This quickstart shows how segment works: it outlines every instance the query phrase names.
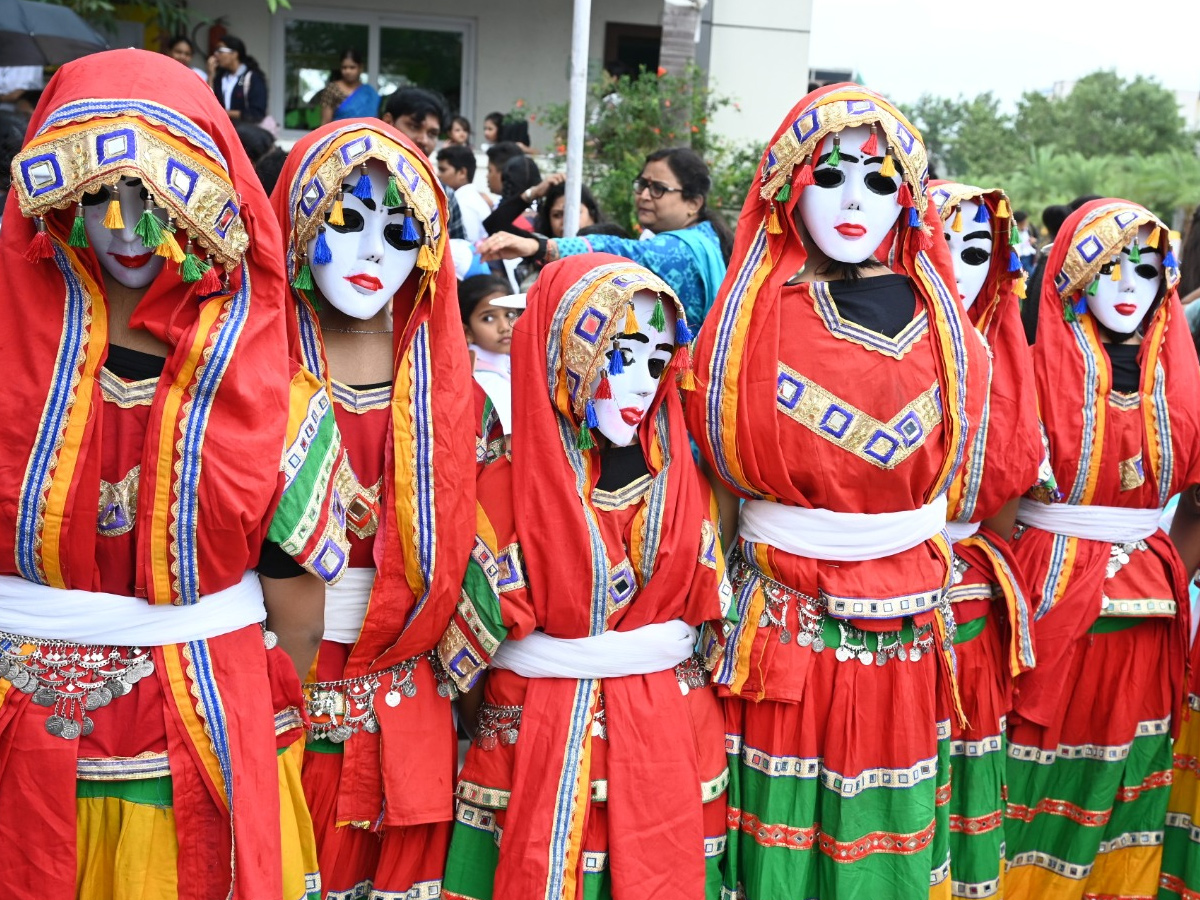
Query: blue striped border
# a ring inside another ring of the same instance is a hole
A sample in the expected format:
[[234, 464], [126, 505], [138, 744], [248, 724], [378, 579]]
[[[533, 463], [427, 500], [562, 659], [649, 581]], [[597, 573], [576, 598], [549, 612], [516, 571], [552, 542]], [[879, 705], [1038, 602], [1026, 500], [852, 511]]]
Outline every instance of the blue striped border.
[[1084, 406], [1083, 414], [1084, 418], [1080, 451], [1080, 457], [1072, 489], [1065, 502], [1072, 504], [1081, 504], [1086, 487], [1096, 434], [1098, 413], [1097, 409], [1098, 403], [1106, 402], [1106, 398], [1097, 398], [1098, 380], [1098, 369], [1096, 359], [1087, 340], [1082, 322], [1078, 321], [1068, 324], [1080, 350], [1085, 369], [1083, 390]]
[[23, 578], [36, 583], [46, 584], [37, 549], [44, 504], [43, 495], [51, 478], [51, 468], [57, 454], [58, 443], [73, 404], [73, 378], [86, 348], [87, 329], [85, 323], [90, 312], [91, 304], [63, 249], [56, 245], [54, 258], [66, 285], [63, 331], [49, 392], [29, 460], [18, 503], [16, 534], [16, 563]]
[[591, 680], [577, 680], [567, 736], [566, 754], [560, 776], [549, 847], [548, 881], [545, 896], [549, 900], [558, 900], [562, 895], [565, 872], [565, 862], [570, 840], [571, 819], [575, 808], [575, 785], [583, 751], [584, 741], [589, 739], [591, 696], [595, 682]]
[[[714, 680], [720, 684], [731, 685], [735, 675], [737, 662], [736, 648], [748, 623], [747, 612], [755, 588], [759, 580], [751, 573], [742, 584], [736, 588], [739, 594], [736, 602], [739, 618], [733, 629], [726, 639], [725, 650], [720, 671]], [[744, 542], [741, 551], [748, 558], [753, 558], [754, 543]]]
[[[672, 460], [669, 428], [665, 403], [660, 408], [656, 417], [655, 428], [664, 457], [661, 470], [654, 478], [647, 501], [643, 530], [643, 553], [641, 569], [642, 584], [647, 584], [653, 575], [660, 545], [670, 469]], [[673, 379], [667, 386], [666, 390], [675, 390]]]
[[1053, 598], [1065, 564], [1066, 554], [1070, 538], [1065, 535], [1054, 534], [1051, 547], [1050, 562], [1042, 587], [1042, 595], [1034, 617], [1035, 622], [1039, 620], [1050, 611], [1053, 602]]
[[233, 813], [234, 794], [232, 754], [229, 742], [228, 725], [216, 680], [206, 639], [187, 643], [191, 660], [201, 714], [204, 718], [214, 751], [217, 757], [225, 783], [225, 793], [231, 817]]
[[1157, 433], [1154, 437], [1159, 441], [1161, 458], [1161, 471], [1157, 473], [1159, 493], [1159, 506], [1164, 507], [1171, 496], [1174, 471], [1174, 458], [1171, 421], [1165, 390], [1165, 373], [1160, 360], [1156, 365], [1153, 397], [1158, 425]]
[[423, 609], [429, 598], [436, 568], [436, 527], [433, 467], [434, 427], [431, 406], [431, 383], [428, 322], [421, 324], [415, 331], [411, 345], [414, 370], [414, 430], [416, 439], [414, 450], [414, 476], [418, 507], [416, 525], [419, 561], [424, 581], [424, 591], [415, 604], [406, 622], [406, 626], [412, 623]]
[[197, 376], [180, 445], [180, 475], [178, 483], [178, 510], [175, 523], [176, 558], [178, 565], [180, 603], [193, 604], [199, 601], [199, 579], [196, 540], [198, 508], [198, 489], [202, 466], [202, 453], [206, 428], [216, 392], [227, 368], [248, 315], [251, 282], [249, 270], [244, 261], [241, 266], [242, 282], [238, 291], [229, 298], [226, 320], [220, 326], [209, 357]]

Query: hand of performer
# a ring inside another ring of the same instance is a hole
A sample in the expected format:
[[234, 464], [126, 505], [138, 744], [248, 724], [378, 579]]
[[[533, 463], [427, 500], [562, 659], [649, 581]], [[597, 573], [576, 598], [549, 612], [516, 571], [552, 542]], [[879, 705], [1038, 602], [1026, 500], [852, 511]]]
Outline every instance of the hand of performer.
[[277, 579], [260, 575], [267, 615], [266, 627], [277, 636], [281, 648], [291, 657], [301, 682], [305, 681], [319, 648], [324, 632], [325, 583], [315, 576], [306, 572], [298, 577]]
[[537, 200], [544, 197], [551, 187], [564, 183], [566, 179], [565, 173], [555, 173], [548, 176], [537, 185], [529, 189], [528, 194], [530, 200]]
[[537, 239], [521, 237], [507, 232], [499, 232], [488, 237], [477, 245], [477, 249], [484, 262], [530, 257], [536, 254], [540, 248]]
[[1192, 485], [1181, 492], [1170, 531], [1170, 537], [1178, 551], [1189, 581], [1194, 577], [1200, 564], [1200, 485]]

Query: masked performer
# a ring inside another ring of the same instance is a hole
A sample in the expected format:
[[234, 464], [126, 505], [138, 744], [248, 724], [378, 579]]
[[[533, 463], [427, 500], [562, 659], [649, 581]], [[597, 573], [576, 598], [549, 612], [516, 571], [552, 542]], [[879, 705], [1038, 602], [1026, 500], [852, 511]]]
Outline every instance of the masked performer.
[[702, 451], [722, 482], [744, 499], [738, 530], [741, 560], [732, 576], [739, 617], [716, 679], [744, 703], [731, 705], [731, 778], [726, 887], [754, 900], [864, 895], [885, 885], [889, 897], [913, 898], [949, 888], [946, 831], [949, 771], [938, 751], [949, 753], [951, 622], [945, 600], [951, 561], [945, 494], [966, 455], [986, 397], [988, 355], [976, 331], [962, 317], [940, 218], [926, 196], [927, 163], [920, 137], [888, 101], [856, 85], [837, 85], [811, 94], [795, 107], [773, 138], [741, 215], [731, 272], [696, 344], [698, 393], [688, 408]]
[[[439, 649], [444, 663], [461, 687], [470, 687], [488, 667], [477, 728], [460, 780], [445, 895], [452, 898], [595, 897], [717, 898], [723, 849], [726, 771], [721, 714], [707, 674], [730, 598], [714, 523], [715, 503], [690, 454], [675, 375], [687, 371], [689, 331], [679, 301], [663, 281], [630, 261], [598, 253], [548, 265], [528, 296], [528, 308], [514, 328], [513, 454], [485, 467], [478, 484], [479, 529], [458, 611]], [[696, 628], [707, 623], [701, 645], [708, 655], [695, 655]]]
[[340, 453], [321, 383], [295, 366], [288, 349], [288, 302], [275, 219], [228, 119], [205, 86], [161, 55], [129, 50], [87, 56], [57, 72], [32, 120], [27, 144], [17, 158], [0, 247], [0, 331], [8, 385], [0, 400], [0, 430], [7, 450], [0, 465], [0, 801], [16, 811], [0, 829], [27, 850], [9, 861], [5, 884], [13, 895], [49, 897], [299, 898], [318, 891], [315, 868], [301, 864], [303, 797], [294, 805], [276, 750], [301, 735], [299, 711], [272, 699], [291, 687], [298, 707], [300, 682], [282, 650], [264, 648], [264, 589], [269, 625], [300, 668], [312, 657], [303, 637], [319, 625], [323, 588], [311, 575], [278, 582], [251, 573], [266, 538], [330, 579], [339, 575], [345, 557], [326, 464]]
[[1006, 839], [1010, 864], [1006, 884], [1011, 897], [1153, 897], [1157, 891], [1172, 764], [1171, 732], [1183, 689], [1188, 634], [1187, 593], [1179, 554], [1157, 524], [1166, 500], [1200, 476], [1200, 373], [1175, 289], [1177, 276], [1165, 226], [1148, 211], [1127, 201], [1108, 199], [1090, 202], [1067, 218], [1051, 253], [1041, 293], [1034, 357], [1035, 381], [1060, 501], [1022, 499], [1013, 551], [1031, 586], [1038, 667], [1018, 679], [1014, 714], [1010, 722]]
[[[1013, 219], [1005, 193], [951, 182], [933, 182], [929, 192], [940, 213], [957, 280], [958, 293], [970, 321], [985, 338], [993, 356], [988, 402], [975, 440], [949, 493], [949, 533], [954, 543], [955, 564], [949, 595], [955, 616], [958, 677], [968, 728], [953, 725], [951, 748], [952, 788], [950, 807], [951, 884], [954, 897], [1000, 897], [1005, 850], [1003, 813], [1006, 717], [1012, 705], [1012, 678], [1034, 665], [1029, 609], [1021, 578], [1007, 545], [1018, 498], [1038, 481], [1042, 450], [1031, 361], [1020, 318], [1019, 300], [1024, 294], [1024, 272], [1010, 244]], [[980, 525], [985, 519], [1002, 522], [1001, 533]]]
[[474, 395], [444, 227], [445, 198], [425, 156], [397, 131], [376, 120], [363, 119], [326, 125], [301, 140], [292, 151], [272, 199], [285, 237], [305, 364], [325, 379], [348, 454], [335, 478], [343, 499], [350, 546], [350, 569], [326, 594], [324, 641], [305, 693], [311, 721], [303, 779], [317, 834], [322, 882], [329, 896], [437, 898], [451, 828], [456, 750], [449, 681], [438, 676], [429, 653], [445, 630], [457, 601], [474, 531]]

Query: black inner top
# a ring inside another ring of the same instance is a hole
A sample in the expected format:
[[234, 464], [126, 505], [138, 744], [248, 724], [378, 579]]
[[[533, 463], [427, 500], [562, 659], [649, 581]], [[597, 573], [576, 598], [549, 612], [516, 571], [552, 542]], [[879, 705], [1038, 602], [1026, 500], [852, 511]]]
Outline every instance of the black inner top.
[[163, 357], [124, 347], [110, 344], [104, 367], [116, 376], [127, 380], [138, 381], [161, 377], [167, 360]]
[[893, 273], [852, 281], [834, 281], [827, 283], [839, 314], [842, 318], [870, 330], [893, 338], [912, 322], [916, 312], [916, 297], [908, 278], [903, 275]]
[[615, 492], [625, 487], [649, 472], [640, 442], [636, 442], [628, 447], [609, 446], [601, 454], [600, 476], [596, 485], [597, 489], [609, 492]]
[[1112, 383], [1112, 390], [1122, 393], [1135, 393], [1140, 390], [1141, 374], [1138, 356], [1140, 346], [1136, 344], [1117, 344], [1103, 343], [1111, 364], [1113, 378]]

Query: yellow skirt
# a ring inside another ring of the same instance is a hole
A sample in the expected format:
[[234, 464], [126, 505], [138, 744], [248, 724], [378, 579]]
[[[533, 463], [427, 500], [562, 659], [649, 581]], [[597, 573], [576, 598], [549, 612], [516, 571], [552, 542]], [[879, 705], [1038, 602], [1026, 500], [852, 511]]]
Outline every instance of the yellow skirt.
[[[177, 897], [177, 840], [173, 807], [171, 776], [127, 780], [77, 781], [77, 896], [78, 900], [167, 900]], [[304, 742], [298, 742], [279, 752], [278, 763], [283, 859], [283, 890], [280, 900], [320, 900], [321, 894], [313, 829], [299, 779]]]

